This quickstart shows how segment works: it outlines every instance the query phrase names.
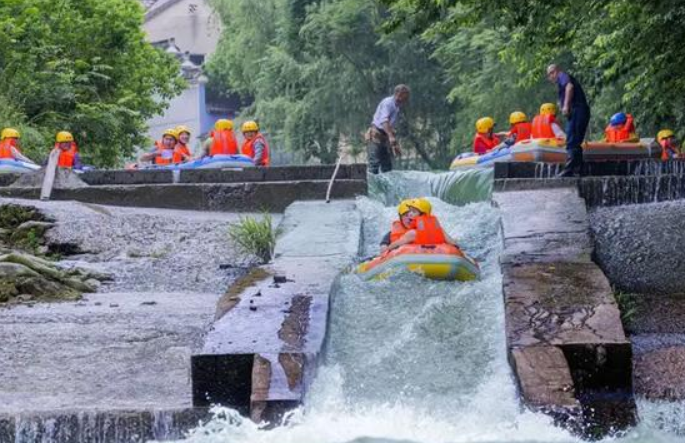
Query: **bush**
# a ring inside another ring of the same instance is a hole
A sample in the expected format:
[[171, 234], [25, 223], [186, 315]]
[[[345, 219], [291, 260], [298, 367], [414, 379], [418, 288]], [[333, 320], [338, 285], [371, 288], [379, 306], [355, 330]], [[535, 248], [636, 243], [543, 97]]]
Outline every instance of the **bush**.
[[260, 219], [251, 216], [241, 217], [239, 222], [230, 226], [228, 231], [229, 237], [236, 245], [239, 252], [244, 255], [250, 257], [254, 257], [263, 263], [268, 263], [272, 258], [275, 246], [276, 238], [276, 232], [273, 227], [271, 214], [264, 213]]

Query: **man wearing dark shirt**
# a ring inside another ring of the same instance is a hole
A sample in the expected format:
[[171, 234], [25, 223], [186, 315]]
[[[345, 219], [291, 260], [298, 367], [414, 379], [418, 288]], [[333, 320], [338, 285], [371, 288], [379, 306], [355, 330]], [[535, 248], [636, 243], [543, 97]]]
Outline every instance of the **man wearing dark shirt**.
[[579, 82], [572, 76], [563, 71], [557, 65], [553, 64], [547, 68], [547, 79], [558, 86], [559, 106], [567, 120], [566, 130], [567, 138], [566, 142], [567, 156], [567, 162], [565, 168], [558, 176], [567, 177], [579, 175], [583, 164], [583, 155], [582, 146], [590, 120], [590, 109], [583, 89]]

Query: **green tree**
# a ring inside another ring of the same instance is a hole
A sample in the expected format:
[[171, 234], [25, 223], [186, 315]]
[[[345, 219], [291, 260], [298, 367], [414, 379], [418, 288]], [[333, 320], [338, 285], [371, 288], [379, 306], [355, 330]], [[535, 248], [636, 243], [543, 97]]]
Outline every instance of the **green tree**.
[[443, 167], [453, 155], [450, 145], [455, 116], [453, 106], [446, 100], [450, 88], [444, 83], [439, 62], [432, 57], [432, 48], [426, 43], [401, 32], [388, 39], [379, 28], [387, 12], [376, 0], [339, 0], [326, 2], [301, 0], [265, 0], [256, 4], [248, 0], [214, 0], [213, 4], [221, 15], [225, 30], [216, 53], [208, 63], [212, 81], [223, 85], [230, 90], [254, 98], [254, 104], [242, 113], [257, 117], [265, 127], [289, 149], [326, 162], [334, 162], [341, 141], [358, 149], [363, 143], [362, 136], [380, 99], [389, 94], [396, 83], [406, 83], [412, 86], [414, 93], [401, 128], [406, 140], [405, 147], [412, 150], [432, 167]]
[[54, 134], [60, 130], [68, 130], [74, 133], [86, 161], [99, 166], [113, 166], [132, 153], [135, 146], [145, 144], [145, 121], [163, 110], [168, 100], [182, 90], [183, 82], [178, 75], [179, 67], [175, 59], [147, 43], [142, 29], [143, 10], [138, 1], [122, 0], [0, 0], [0, 99], [3, 104], [0, 108], [0, 125], [18, 127], [24, 134], [24, 146], [29, 155], [38, 159], [44, 156], [54, 141]]

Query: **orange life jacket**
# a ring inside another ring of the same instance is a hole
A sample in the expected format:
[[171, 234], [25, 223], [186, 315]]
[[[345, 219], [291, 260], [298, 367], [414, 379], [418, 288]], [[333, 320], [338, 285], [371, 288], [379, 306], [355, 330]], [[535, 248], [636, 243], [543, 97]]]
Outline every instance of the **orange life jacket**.
[[154, 162], [157, 165], [168, 165], [172, 163], [174, 153], [174, 149], [166, 149], [161, 141], [157, 141], [155, 144], [159, 155], [156, 156]]
[[265, 145], [262, 154], [262, 159], [261, 166], [269, 166], [270, 162], [269, 146], [266, 139], [259, 133], [250, 140], [246, 139], [243, 145], [241, 150], [242, 154], [248, 156], [254, 160], [255, 153], [254, 144], [258, 141], [260, 141]]
[[15, 157], [12, 148], [19, 149], [16, 146], [16, 140], [12, 138], [10, 138], [0, 141], [0, 159], [14, 159]]
[[630, 139], [632, 135], [635, 131], [634, 123], [632, 115], [627, 114], [627, 120], [623, 125], [618, 127], [610, 125], [606, 127], [605, 132], [605, 137], [607, 142], [612, 143], [617, 143], [624, 142]]
[[59, 149], [56, 144], [57, 149], [60, 151], [58, 159], [58, 167], [63, 168], [73, 168], [75, 161], [75, 157], [78, 151], [77, 150], [76, 144], [72, 142], [71, 147], [66, 150]]
[[498, 145], [499, 145], [500, 141], [498, 137], [494, 133], [491, 137], [486, 134], [476, 133], [473, 143], [473, 149], [475, 153], [480, 155], [484, 154]]
[[213, 140], [209, 153], [210, 156], [219, 155], [236, 155], [238, 152], [238, 145], [232, 130], [222, 130], [220, 131], [212, 131], [211, 136]]
[[531, 138], [536, 139], [557, 138], [552, 127], [552, 124], [556, 122], [556, 117], [553, 115], [537, 115], [533, 120], [532, 124], [531, 133]]
[[392, 243], [396, 241], [402, 237], [409, 229], [405, 227], [401, 221], [397, 220], [392, 223], [390, 235], [390, 242]]
[[439, 225], [437, 218], [431, 215], [423, 215], [415, 218], [415, 227], [416, 237], [413, 244], [422, 245], [434, 245], [446, 243], [446, 239], [442, 229]]
[[183, 163], [186, 157], [190, 157], [191, 155], [189, 148], [185, 145], [181, 143], [178, 143], [175, 148], [173, 154], [172, 158], [172, 162], [175, 164]]
[[512, 125], [509, 133], [509, 136], [516, 135], [516, 142], [527, 140], [531, 139], [532, 129], [532, 124], [529, 122], [520, 122]]

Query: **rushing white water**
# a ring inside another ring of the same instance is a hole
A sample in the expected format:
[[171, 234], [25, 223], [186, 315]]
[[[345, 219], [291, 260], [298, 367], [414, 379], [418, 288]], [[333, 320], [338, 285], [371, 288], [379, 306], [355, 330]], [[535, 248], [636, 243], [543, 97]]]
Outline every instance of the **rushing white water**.
[[[214, 419], [190, 433], [186, 441], [197, 443], [367, 443], [408, 442], [424, 443], [493, 442], [579, 442], [577, 438], [554, 426], [549, 417], [524, 410], [517, 399], [515, 386], [506, 357], [500, 271], [498, 261], [501, 243], [498, 212], [486, 201], [457, 207], [433, 197], [434, 211], [445, 228], [458, 239], [465, 250], [481, 262], [482, 280], [465, 283], [431, 281], [416, 275], [397, 275], [385, 281], [365, 282], [354, 275], [343, 275], [338, 291], [332, 296], [331, 320], [325, 358], [303, 408], [292, 413], [281, 426], [268, 430], [241, 417], [234, 411], [218, 408]], [[685, 416], [684, 409], [641, 403], [641, 411], [651, 411], [653, 417], [622, 438], [621, 442], [669, 442], [677, 440], [679, 418]], [[395, 178], [387, 176], [372, 182], [372, 189], [384, 192], [382, 201], [392, 204], [403, 195], [400, 186], [408, 186], [406, 193], [416, 195], [434, 193], [429, 184], [446, 181], [439, 175], [424, 173], [395, 174]], [[377, 200], [360, 198], [358, 205], [364, 217], [364, 253], [369, 256], [377, 252], [379, 239], [396, 216], [394, 206], [385, 206]], [[477, 189], [475, 193], [486, 193], [489, 189]]]

